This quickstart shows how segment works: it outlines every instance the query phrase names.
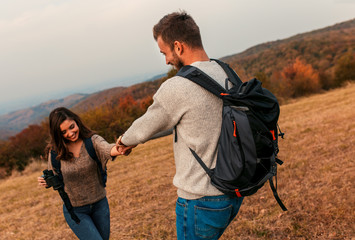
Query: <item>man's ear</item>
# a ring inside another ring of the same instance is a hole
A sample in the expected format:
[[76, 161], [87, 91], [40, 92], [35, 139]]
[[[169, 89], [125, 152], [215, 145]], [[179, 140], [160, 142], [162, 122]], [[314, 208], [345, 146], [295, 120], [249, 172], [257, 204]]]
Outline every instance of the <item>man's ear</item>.
[[174, 44], [174, 51], [176, 54], [176, 55], [180, 57], [182, 55], [184, 48], [183, 50], [184, 46], [183, 43], [179, 42], [180, 41], [175, 41]]

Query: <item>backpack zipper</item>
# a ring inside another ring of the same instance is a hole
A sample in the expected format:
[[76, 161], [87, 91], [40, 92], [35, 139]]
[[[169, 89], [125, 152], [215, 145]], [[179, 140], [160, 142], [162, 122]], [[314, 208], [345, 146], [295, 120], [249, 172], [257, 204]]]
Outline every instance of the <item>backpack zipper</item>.
[[237, 139], [237, 143], [240, 149], [241, 156], [242, 160], [243, 166], [242, 172], [244, 172], [245, 166], [245, 156], [241, 141], [239, 134], [238, 127], [236, 123], [235, 119], [232, 113], [229, 114], [231, 114], [231, 118], [233, 123], [234, 130], [233, 128], [233, 136]]

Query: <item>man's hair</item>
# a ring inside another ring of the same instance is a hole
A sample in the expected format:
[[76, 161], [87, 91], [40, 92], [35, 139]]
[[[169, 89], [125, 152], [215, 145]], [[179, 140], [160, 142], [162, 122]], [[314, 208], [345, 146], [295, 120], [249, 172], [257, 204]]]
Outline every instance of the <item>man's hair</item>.
[[200, 32], [199, 28], [191, 16], [184, 11], [179, 12], [174, 12], [170, 14], [166, 15], [154, 26], [153, 30], [153, 34], [155, 41], [160, 36], [165, 43], [169, 45], [171, 49], [173, 49], [175, 41], [183, 42], [192, 48], [203, 48]]

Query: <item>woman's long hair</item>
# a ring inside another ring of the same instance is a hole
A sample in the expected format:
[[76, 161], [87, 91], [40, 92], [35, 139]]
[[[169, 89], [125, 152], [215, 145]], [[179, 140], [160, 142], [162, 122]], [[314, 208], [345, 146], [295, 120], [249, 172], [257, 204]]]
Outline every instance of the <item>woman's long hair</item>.
[[66, 120], [71, 120], [75, 121], [78, 126], [79, 130], [79, 138], [82, 139], [89, 138], [95, 133], [84, 125], [81, 120], [79, 116], [65, 107], [60, 107], [55, 109], [50, 113], [49, 118], [49, 123], [50, 137], [51, 139], [49, 144], [47, 147], [47, 154], [49, 149], [53, 150], [57, 152], [57, 160], [69, 160], [73, 158], [73, 154], [69, 151], [67, 145], [68, 141], [64, 138], [60, 128], [60, 125]]

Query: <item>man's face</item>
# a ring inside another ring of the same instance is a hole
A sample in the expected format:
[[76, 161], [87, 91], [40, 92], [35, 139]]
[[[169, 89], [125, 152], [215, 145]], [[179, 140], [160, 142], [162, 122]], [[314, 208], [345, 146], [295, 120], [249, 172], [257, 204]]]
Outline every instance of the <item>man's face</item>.
[[167, 65], [171, 65], [175, 67], [178, 71], [181, 67], [185, 66], [184, 65], [180, 59], [175, 52], [176, 51], [171, 50], [170, 46], [164, 42], [160, 36], [157, 39], [157, 43], [161, 53], [165, 56], [166, 63]]

